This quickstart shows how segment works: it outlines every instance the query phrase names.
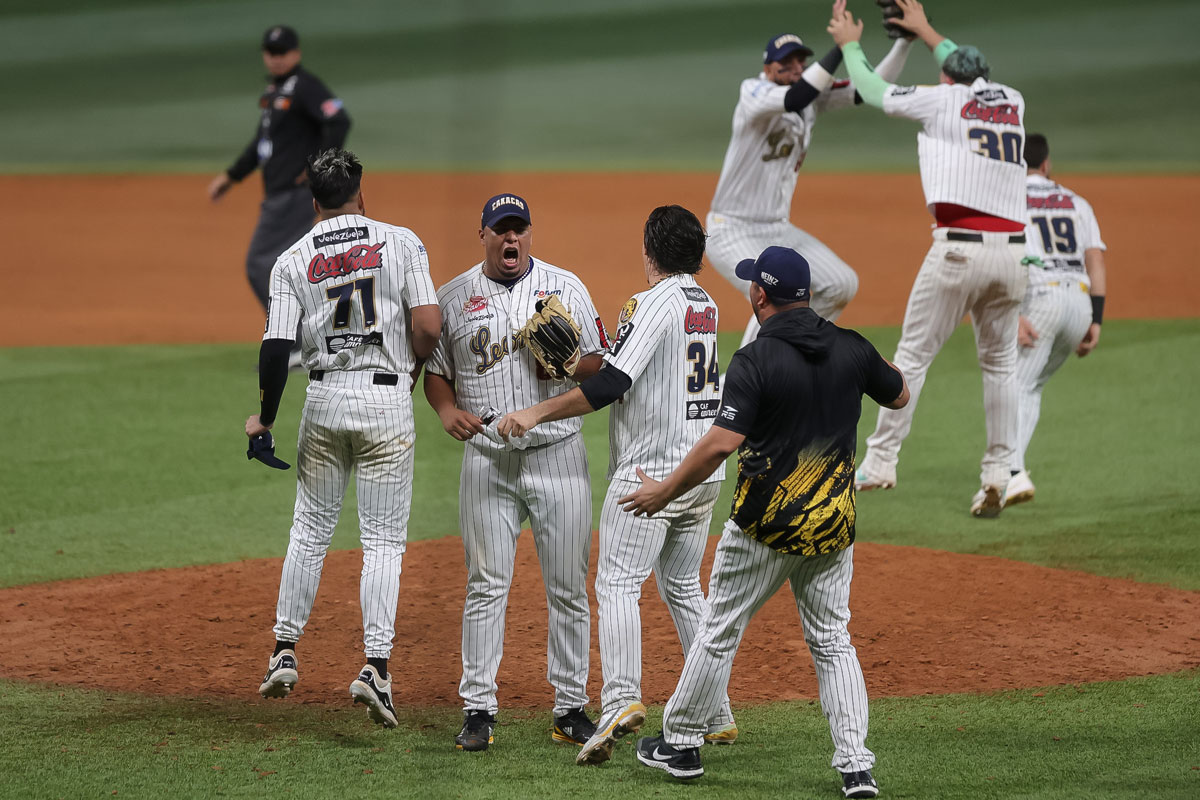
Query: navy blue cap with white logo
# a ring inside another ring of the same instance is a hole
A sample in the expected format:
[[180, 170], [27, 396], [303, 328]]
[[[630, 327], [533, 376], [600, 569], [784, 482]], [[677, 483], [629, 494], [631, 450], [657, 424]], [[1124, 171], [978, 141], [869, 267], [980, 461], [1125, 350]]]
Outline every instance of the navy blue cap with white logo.
[[508, 217], [516, 217], [531, 225], [531, 219], [527, 202], [519, 196], [509, 193], [504, 193], [493, 196], [485, 203], [481, 218], [481, 227], [493, 227], [501, 220]]
[[781, 303], [791, 303], [809, 299], [810, 277], [809, 264], [805, 258], [793, 249], [779, 246], [772, 246], [765, 249], [757, 259], [745, 259], [738, 263], [735, 271], [738, 278], [757, 283], [772, 300]]
[[280, 54], [292, 51], [299, 47], [299, 38], [297, 32], [289, 26], [278, 25], [270, 28], [263, 33], [262, 49], [275, 54]]
[[805, 45], [799, 36], [785, 33], [772, 37], [767, 43], [764, 53], [764, 64], [780, 61], [793, 52], [801, 51], [806, 58], [813, 55], [812, 49]]

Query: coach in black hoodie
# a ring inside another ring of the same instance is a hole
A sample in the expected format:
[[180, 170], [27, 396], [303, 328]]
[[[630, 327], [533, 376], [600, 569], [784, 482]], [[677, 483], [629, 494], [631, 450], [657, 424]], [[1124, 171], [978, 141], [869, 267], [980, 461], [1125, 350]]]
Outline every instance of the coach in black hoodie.
[[672, 474], [659, 483], [641, 475], [643, 487], [620, 501], [628, 512], [652, 515], [705, 478], [735, 450], [739, 451], [737, 484], [730, 517], [718, 547], [709, 586], [711, 611], [689, 650], [681, 679], [665, 710], [663, 735], [638, 742], [638, 760], [684, 779], [703, 774], [699, 753], [707, 723], [724, 697], [734, 655], [750, 617], [786, 581], [790, 581], [816, 668], [821, 704], [830, 724], [835, 750], [832, 766], [841, 772], [846, 797], [875, 797], [879, 792], [871, 772], [875, 755], [866, 748], [867, 700], [861, 669], [847, 630], [855, 519], [854, 492], [855, 451], [862, 394], [889, 408], [902, 408], [910, 398], [903, 376], [861, 335], [824, 320], [809, 308], [809, 266], [795, 250], [770, 246], [756, 259], [745, 260], [737, 266], [738, 277], [751, 281], [750, 300], [762, 328], [757, 339], [735, 353], [724, 379], [722, 403], [712, 427]]

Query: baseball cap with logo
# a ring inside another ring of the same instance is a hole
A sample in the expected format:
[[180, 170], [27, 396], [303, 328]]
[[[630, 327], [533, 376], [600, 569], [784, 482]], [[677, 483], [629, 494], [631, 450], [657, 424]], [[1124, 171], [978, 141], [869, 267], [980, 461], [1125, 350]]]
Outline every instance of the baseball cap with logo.
[[793, 249], [779, 246], [772, 246], [765, 249], [757, 259], [745, 259], [738, 263], [735, 271], [738, 278], [757, 283], [772, 300], [781, 303], [791, 303], [809, 299], [810, 275], [809, 264], [805, 258]]
[[299, 38], [297, 32], [289, 26], [273, 26], [264, 32], [262, 44], [262, 49], [276, 55], [292, 51], [299, 47]]
[[970, 45], [960, 46], [947, 57], [942, 66], [943, 72], [956, 82], [970, 84], [980, 77], [988, 80], [990, 73], [990, 68], [985, 57], [979, 49]]
[[481, 219], [481, 227], [494, 227], [501, 220], [510, 217], [516, 217], [531, 225], [531, 220], [528, 203], [522, 197], [509, 193], [502, 193], [489, 198], [483, 208]]
[[801, 51], [805, 58], [813, 56], [813, 50], [804, 44], [799, 36], [785, 33], [772, 37], [767, 43], [764, 53], [764, 64], [780, 61], [791, 53]]

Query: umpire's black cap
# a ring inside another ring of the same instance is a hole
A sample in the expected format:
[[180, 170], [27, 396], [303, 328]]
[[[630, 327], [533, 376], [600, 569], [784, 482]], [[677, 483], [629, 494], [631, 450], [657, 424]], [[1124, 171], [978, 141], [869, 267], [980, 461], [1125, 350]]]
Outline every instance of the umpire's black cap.
[[262, 49], [274, 54], [282, 54], [297, 49], [299, 45], [299, 38], [297, 33], [292, 27], [279, 25], [271, 27], [264, 32], [262, 44]]

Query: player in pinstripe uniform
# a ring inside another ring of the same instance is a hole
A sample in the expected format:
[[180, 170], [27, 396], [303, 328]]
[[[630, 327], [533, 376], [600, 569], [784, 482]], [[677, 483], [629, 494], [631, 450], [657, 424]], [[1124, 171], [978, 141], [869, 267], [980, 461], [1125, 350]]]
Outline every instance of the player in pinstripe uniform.
[[[660, 477], [671, 471], [712, 423], [720, 401], [717, 344], [717, 305], [695, 281], [704, 252], [705, 234], [696, 216], [677, 205], [654, 209], [644, 227], [644, 270], [651, 288], [632, 297], [621, 310], [619, 331], [601, 371], [574, 390], [502, 419], [497, 428], [503, 434], [519, 436], [560, 419], [589, 412], [617, 401], [610, 414], [610, 482], [600, 520], [600, 555], [596, 580], [604, 683], [602, 695], [603, 713], [595, 733], [576, 757], [579, 764], [596, 764], [608, 760], [617, 740], [641, 727], [647, 711], [641, 701], [641, 624], [638, 604], [642, 585], [652, 570], [686, 652], [706, 610], [699, 574], [712, 512], [724, 474], [723, 464], [655, 519], [639, 519], [620, 513], [616, 499], [636, 488], [638, 477], [647, 473]], [[713, 714], [707, 734], [711, 741], [730, 743], [738, 734], [726, 702]]]
[[1025, 455], [1039, 418], [1042, 390], [1049, 379], [1065, 362], [1072, 351], [1084, 358], [1098, 344], [1106, 289], [1106, 268], [1104, 255], [1105, 247], [1092, 206], [1082, 197], [1050, 179], [1051, 166], [1047, 137], [1034, 133], [1027, 138], [1024, 154], [1028, 170], [1026, 187], [1029, 222], [1026, 230], [1029, 271], [1029, 286], [1021, 308], [1017, 374], [1020, 396], [1020, 413], [1017, 445], [1005, 497], [1005, 506], [1032, 500], [1036, 489], [1026, 469]]
[[[849, 81], [833, 81], [833, 74], [842, 60], [841, 51], [835, 47], [812, 66], [805, 63], [814, 53], [795, 34], [783, 34], [770, 38], [765, 49], [763, 71], [756, 77], [743, 79], [734, 113], [731, 137], [707, 222], [709, 237], [706, 254], [715, 268], [745, 294], [749, 285], [733, 274], [737, 263], [747, 257], [754, 257], [769, 245], [787, 245], [807, 254], [813, 270], [813, 310], [830, 320], [835, 319], [857, 292], [858, 279], [853, 269], [815, 237], [789, 222], [790, 208], [800, 168], [808, 151], [819, 113], [850, 107], [862, 101]], [[903, 68], [911, 43], [900, 38], [879, 66], [880, 74], [893, 81]], [[759, 325], [751, 316], [742, 343], [753, 340]]]
[[496, 677], [502, 654], [505, 614], [521, 520], [529, 518], [545, 584], [549, 614], [548, 679], [555, 689], [553, 740], [583, 744], [595, 728], [585, 712], [590, 643], [590, 611], [586, 589], [591, 536], [591, 496], [587, 458], [579, 420], [565, 420], [513, 441], [501, 438], [490, 423], [503, 411], [526, 406], [569, 390], [570, 384], [550, 379], [516, 334], [535, 312], [536, 301], [555, 294], [582, 326], [581, 359], [573, 377], [579, 381], [598, 371], [607, 342], [606, 333], [584, 284], [572, 273], [530, 256], [532, 228], [528, 203], [516, 194], [499, 194], [484, 205], [479, 235], [485, 259], [439, 289], [444, 333], [427, 366], [425, 393], [449, 435], [466, 442], [460, 482], [460, 525], [468, 574], [462, 633], [462, 675], [459, 690], [464, 703], [464, 724], [455, 741], [459, 750], [484, 751], [492, 741], [497, 705]]
[[829, 323], [809, 309], [809, 265], [794, 249], [773, 246], [738, 265], [737, 277], [751, 282], [751, 305], [762, 326], [758, 339], [736, 352], [724, 377], [723, 396], [714, 423], [671, 473], [658, 481], [638, 471], [643, 485], [615, 501], [632, 515], [655, 517], [706, 480], [737, 449], [738, 475], [731, 515], [717, 549], [709, 585], [710, 610], [690, 646], [679, 683], [664, 711], [663, 735], [640, 739], [635, 753], [639, 762], [684, 779], [704, 774], [699, 750], [710, 720], [723, 701], [735, 653], [751, 617], [786, 582], [790, 582], [816, 670], [821, 706], [828, 720], [835, 748], [832, 766], [841, 772], [846, 797], [875, 797], [879, 791], [871, 772], [875, 756], [866, 746], [868, 709], [864, 678], [847, 630], [855, 528], [854, 455], [862, 394], [896, 409], [909, 399], [903, 378], [861, 335]]
[[298, 679], [295, 649], [313, 607], [323, 564], [352, 471], [356, 479], [363, 559], [360, 592], [367, 663], [349, 689], [353, 699], [367, 705], [370, 718], [388, 728], [397, 725], [388, 668], [411, 499], [415, 431], [410, 393], [423, 359], [431, 353], [442, 325], [424, 246], [413, 231], [367, 218], [360, 186], [362, 168], [354, 154], [332, 148], [313, 158], [307, 171], [319, 220], [310, 232], [283, 252], [272, 270], [268, 318], [260, 356], [260, 412], [246, 420], [246, 435], [256, 437], [271, 429], [287, 378], [288, 353], [299, 324], [303, 363], [310, 371], [310, 382], [301, 418], [297, 452], [298, 483], [293, 524], [281, 578], [274, 630], [277, 644], [259, 691], [265, 697], [286, 697]]
[[907, 435], [929, 365], [966, 313], [971, 315], [982, 374], [987, 447], [981, 462], [980, 487], [971, 500], [970, 511], [976, 518], [999, 515], [1017, 440], [1018, 392], [1016, 381], [1018, 311], [1028, 277], [1021, 263], [1025, 241], [1025, 211], [1023, 145], [1025, 103], [1020, 91], [990, 80], [988, 64], [976, 47], [960, 47], [935, 32], [916, 0], [897, 0], [903, 15], [889, 21], [917, 35], [931, 48], [943, 74], [937, 86], [895, 86], [873, 73], [858, 41], [862, 30], [839, 0], [829, 30], [844, 52], [847, 68], [865, 101], [888, 114], [919, 121], [918, 155], [926, 202], [936, 221], [932, 245], [912, 286], [895, 360], [912, 387], [912, 402], [901, 410], [882, 409], [855, 481], [860, 490], [894, 487], [901, 444]]

